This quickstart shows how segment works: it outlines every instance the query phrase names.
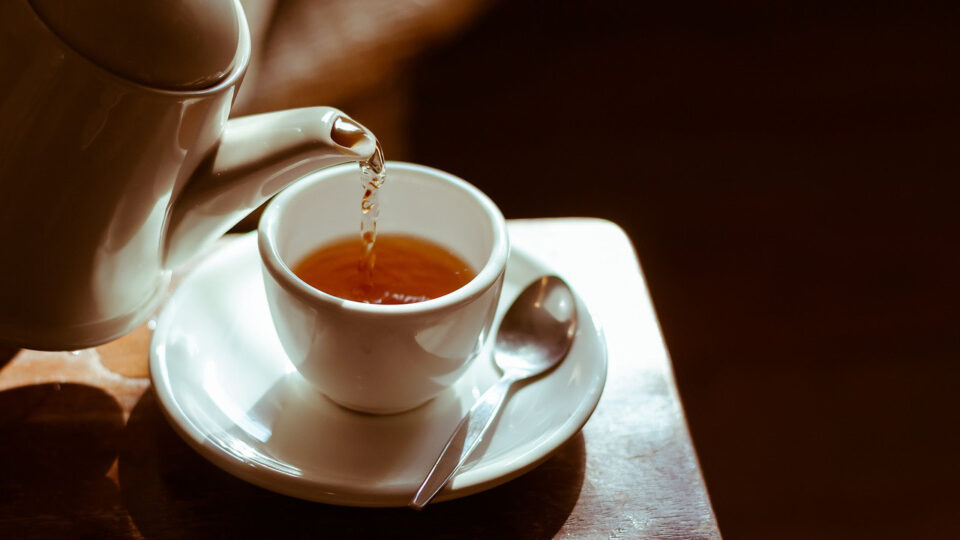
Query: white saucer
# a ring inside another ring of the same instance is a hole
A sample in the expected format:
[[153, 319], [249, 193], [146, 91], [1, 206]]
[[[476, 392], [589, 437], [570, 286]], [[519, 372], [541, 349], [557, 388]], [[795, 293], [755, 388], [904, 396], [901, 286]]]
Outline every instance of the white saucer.
[[[255, 232], [212, 252], [181, 283], [160, 314], [150, 347], [150, 373], [159, 402], [172, 426], [198, 452], [225, 471], [261, 487], [304, 499], [349, 506], [406, 506], [459, 420], [480, 394], [500, 377], [489, 355], [489, 346], [456, 385], [419, 409], [396, 415], [378, 416], [352, 412], [335, 405], [299, 376], [286, 357], [274, 331], [263, 288]], [[595, 408], [603, 388], [607, 371], [605, 343], [596, 323], [578, 299], [579, 326], [575, 343], [566, 360], [554, 371], [514, 390], [492, 432], [438, 499], [457, 498], [496, 486], [536, 466], [581, 429]], [[497, 320], [524, 287], [539, 276], [555, 272], [514, 246], [508, 264]]]

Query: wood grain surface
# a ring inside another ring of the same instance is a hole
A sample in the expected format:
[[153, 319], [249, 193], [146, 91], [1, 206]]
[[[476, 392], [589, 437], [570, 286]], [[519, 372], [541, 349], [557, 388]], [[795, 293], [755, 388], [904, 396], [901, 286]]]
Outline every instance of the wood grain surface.
[[389, 537], [470, 538], [718, 538], [719, 534], [684, 419], [669, 362], [630, 241], [616, 225], [600, 220], [527, 220], [510, 222], [511, 239], [556, 268], [574, 286], [604, 330], [609, 348], [609, 378], [599, 405], [584, 430], [533, 471], [488, 492], [431, 506], [421, 513], [406, 509], [361, 509], [330, 506], [293, 499], [252, 486], [225, 473], [191, 450], [168, 425], [145, 377], [150, 323], [111, 344], [75, 352], [0, 351], [0, 538], [255, 538], [278, 537], [384, 538]]

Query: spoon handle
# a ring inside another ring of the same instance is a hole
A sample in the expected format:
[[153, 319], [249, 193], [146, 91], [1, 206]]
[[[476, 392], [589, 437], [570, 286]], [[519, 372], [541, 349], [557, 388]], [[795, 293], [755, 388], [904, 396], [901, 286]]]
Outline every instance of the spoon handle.
[[462, 466], [481, 441], [485, 433], [500, 410], [510, 388], [516, 379], [505, 374], [498, 382], [484, 393], [460, 422], [443, 449], [433, 467], [420, 486], [409, 506], [419, 511], [443, 488]]

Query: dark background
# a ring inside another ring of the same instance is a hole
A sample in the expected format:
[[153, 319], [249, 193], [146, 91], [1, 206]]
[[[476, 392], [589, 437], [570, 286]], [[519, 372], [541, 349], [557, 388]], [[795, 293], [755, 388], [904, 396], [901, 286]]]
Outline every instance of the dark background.
[[871, 538], [960, 537], [957, 398], [960, 317], [957, 310], [958, 168], [960, 26], [955, 7], [920, 4], [701, 3], [697, 2], [559, 2], [512, 0], [499, 3], [466, 32], [421, 58], [408, 80], [413, 89], [408, 159], [448, 170], [475, 182], [500, 204], [507, 217], [590, 216], [610, 218], [626, 230], [637, 249], [673, 361], [677, 381], [721, 530], [729, 538]]

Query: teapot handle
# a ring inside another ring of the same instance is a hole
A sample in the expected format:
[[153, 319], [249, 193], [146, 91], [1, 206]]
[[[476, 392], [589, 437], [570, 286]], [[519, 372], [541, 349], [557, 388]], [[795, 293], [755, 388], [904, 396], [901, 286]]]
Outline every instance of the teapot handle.
[[167, 223], [164, 247], [164, 267], [174, 268], [224, 233], [273, 195], [297, 179], [314, 170], [346, 162], [367, 159], [375, 150], [375, 139], [368, 131], [339, 110], [329, 107], [309, 107], [248, 116], [229, 120], [217, 149], [198, 168], [174, 202]]

